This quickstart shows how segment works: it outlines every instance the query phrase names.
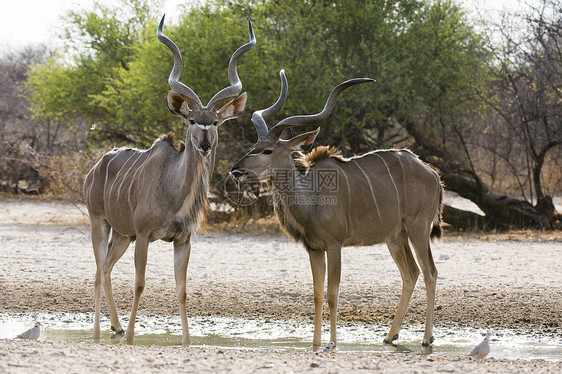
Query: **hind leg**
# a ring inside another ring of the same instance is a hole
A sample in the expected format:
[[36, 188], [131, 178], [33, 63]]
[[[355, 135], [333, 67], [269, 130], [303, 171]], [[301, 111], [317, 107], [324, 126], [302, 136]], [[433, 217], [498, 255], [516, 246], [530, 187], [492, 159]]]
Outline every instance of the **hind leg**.
[[397, 309], [390, 329], [384, 341], [386, 343], [391, 343], [398, 338], [398, 334], [405, 315], [407, 311], [410, 299], [416, 282], [419, 275], [419, 270], [412, 255], [408, 242], [408, 238], [403, 228], [399, 233], [388, 239], [386, 243], [389, 249], [391, 255], [398, 267], [402, 278], [402, 291]]
[[94, 286], [94, 294], [95, 312], [93, 332], [93, 338], [95, 342], [99, 342], [101, 336], [100, 325], [100, 315], [102, 292], [102, 281], [101, 276], [107, 250], [107, 246], [110, 230], [109, 224], [101, 217], [91, 217], [91, 237], [94, 254], [96, 265], [96, 272]]
[[408, 228], [408, 235], [416, 253], [416, 257], [423, 274], [426, 288], [427, 298], [426, 320], [424, 336], [422, 343], [423, 346], [428, 346], [434, 341], [433, 332], [435, 301], [436, 287], [436, 282], [438, 274], [432, 255], [429, 242], [429, 225], [415, 225]]
[[119, 334], [124, 332], [120, 324], [118, 316], [112, 291], [111, 278], [111, 273], [116, 262], [121, 258], [128, 247], [131, 241], [130, 239], [120, 234], [114, 230], [112, 230], [111, 240], [108, 249], [103, 268], [103, 281], [105, 292], [105, 294], [108, 306], [112, 330]]

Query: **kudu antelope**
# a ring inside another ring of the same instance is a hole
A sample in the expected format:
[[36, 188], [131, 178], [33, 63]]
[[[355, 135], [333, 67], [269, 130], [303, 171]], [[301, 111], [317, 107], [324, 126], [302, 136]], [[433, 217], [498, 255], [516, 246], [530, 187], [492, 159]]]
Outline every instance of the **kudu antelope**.
[[[113, 297], [110, 276], [115, 263], [120, 259], [131, 242], [135, 240], [135, 284], [132, 310], [125, 338], [132, 343], [134, 336], [134, 326], [140, 297], [144, 288], [148, 243], [159, 239], [174, 243], [174, 272], [182, 326], [182, 342], [185, 346], [190, 344], [186, 307], [186, 274], [190, 252], [191, 233], [197, 230], [206, 214], [208, 203], [209, 180], [213, 172], [218, 128], [223, 122], [241, 115], [246, 104], [246, 92], [239, 96], [242, 86], [237, 73], [236, 65], [240, 57], [256, 45], [251, 23], [249, 23], [250, 41], [235, 51], [230, 59], [228, 70], [230, 86], [219, 91], [204, 107], [194, 91], [179, 81], [183, 66], [180, 51], [172, 41], [162, 34], [163, 16], [157, 31], [157, 38], [170, 49], [173, 55], [174, 63], [169, 79], [170, 90], [167, 95], [168, 107], [173, 114], [180, 117], [187, 126], [185, 142], [177, 141], [172, 134], [162, 136], [147, 150], [124, 148], [112, 150], [103, 156], [87, 175], [84, 188], [86, 203], [91, 221], [92, 241], [97, 268], [95, 279], [95, 317], [93, 334], [96, 341], [100, 338], [100, 310], [102, 281], [110, 314], [111, 328], [119, 334], [124, 332], [120, 325]], [[236, 97], [221, 107], [221, 102]]]
[[317, 124], [330, 115], [333, 110], [337, 96], [348, 86], [373, 80], [363, 78], [346, 81], [335, 87], [329, 96], [323, 110], [319, 114], [287, 117], [269, 130], [264, 119], [278, 111], [286, 98], [287, 84], [283, 71], [281, 71], [282, 90], [278, 101], [271, 107], [253, 114], [252, 121], [257, 131], [258, 140], [253, 149], [232, 167], [231, 174], [240, 180], [253, 177], [269, 181], [274, 191], [274, 207], [281, 226], [289, 236], [303, 243], [309, 254], [314, 286], [314, 329], [313, 346], [315, 350], [321, 346], [321, 327], [325, 272], [328, 272], [327, 300], [329, 305], [331, 342], [325, 350], [330, 350], [336, 343], [336, 318], [341, 268], [341, 247], [346, 246], [365, 246], [386, 242], [391, 255], [398, 267], [403, 281], [402, 293], [391, 328], [384, 341], [389, 344], [396, 339], [418, 276], [419, 270], [409, 245], [410, 240], [424, 276], [427, 294], [426, 328], [422, 344], [427, 346], [433, 342], [432, 333], [437, 273], [430, 249], [429, 238], [441, 236], [442, 185], [438, 174], [411, 152], [403, 149], [381, 150], [345, 159], [335, 148], [319, 147], [307, 154], [301, 153], [310, 149], [320, 129], [295, 136], [288, 140], [280, 139], [280, 134], [288, 127]]

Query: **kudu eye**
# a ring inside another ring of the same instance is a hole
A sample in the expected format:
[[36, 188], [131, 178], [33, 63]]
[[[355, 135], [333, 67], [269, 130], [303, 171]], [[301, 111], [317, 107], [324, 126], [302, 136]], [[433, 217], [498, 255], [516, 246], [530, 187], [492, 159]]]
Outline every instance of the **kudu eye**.
[[197, 123], [193, 120], [191, 119], [189, 120], [190, 124], [194, 125]]
[[269, 149], [267, 149], [263, 151], [263, 155], [264, 154], [268, 155], [273, 153], [273, 150]]
[[217, 126], [218, 125], [218, 121], [216, 119], [213, 123], [214, 126]]

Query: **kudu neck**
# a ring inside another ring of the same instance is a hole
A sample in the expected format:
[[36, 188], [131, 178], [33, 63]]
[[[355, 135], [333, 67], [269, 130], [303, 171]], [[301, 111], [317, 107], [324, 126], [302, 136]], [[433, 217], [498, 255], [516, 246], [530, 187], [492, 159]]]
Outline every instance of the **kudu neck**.
[[290, 155], [284, 165], [278, 167], [274, 167], [270, 170], [271, 174], [271, 182], [275, 195], [275, 201], [279, 204], [285, 205], [289, 209], [296, 212], [301, 210], [299, 202], [307, 199], [309, 195], [313, 192], [312, 188], [313, 184], [312, 173], [301, 170], [297, 167], [292, 157]]
[[208, 155], [204, 156], [192, 145], [190, 131], [188, 131], [185, 141], [186, 146], [181, 156], [180, 161], [177, 166], [177, 175], [181, 180], [182, 190], [190, 191], [194, 183], [198, 183], [201, 178], [206, 179], [202, 182], [208, 187], [209, 182], [214, 170], [216, 147], [216, 142], [212, 147]]

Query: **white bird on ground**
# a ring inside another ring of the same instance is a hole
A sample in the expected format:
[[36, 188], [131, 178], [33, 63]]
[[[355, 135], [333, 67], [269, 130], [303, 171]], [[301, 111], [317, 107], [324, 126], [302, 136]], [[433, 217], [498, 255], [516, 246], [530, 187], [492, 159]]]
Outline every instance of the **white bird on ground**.
[[333, 348], [335, 347], [335, 343], [333, 342], [329, 342], [329, 344], [327, 345], [323, 351], [323, 352], [328, 353], [332, 352]]
[[484, 340], [478, 345], [473, 349], [469, 356], [476, 359], [483, 359], [490, 351], [489, 343], [489, 339], [492, 335], [489, 331], [485, 336]]
[[17, 336], [16, 339], [23, 339], [36, 340], [39, 338], [41, 330], [40, 330], [42, 325], [40, 322], [36, 322], [33, 328], [30, 329]]

